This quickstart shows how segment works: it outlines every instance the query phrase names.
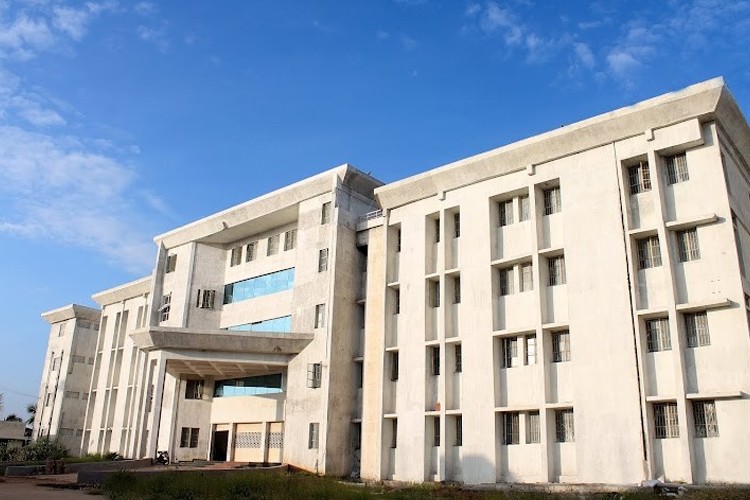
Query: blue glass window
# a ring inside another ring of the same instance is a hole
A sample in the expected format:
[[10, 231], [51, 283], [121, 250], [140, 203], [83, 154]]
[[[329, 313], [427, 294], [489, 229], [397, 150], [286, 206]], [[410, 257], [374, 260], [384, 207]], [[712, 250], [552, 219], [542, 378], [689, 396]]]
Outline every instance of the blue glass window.
[[219, 380], [215, 381], [214, 397], [222, 397], [245, 396], [268, 394], [275, 394], [283, 392], [282, 383], [282, 373], [264, 375], [226, 380]]
[[228, 304], [250, 299], [291, 289], [294, 283], [294, 268], [283, 270], [255, 277], [234, 283], [225, 285], [224, 292], [224, 304]]
[[283, 333], [291, 333], [292, 319], [291, 315], [257, 322], [230, 326], [227, 330], [238, 331], [276, 332]]

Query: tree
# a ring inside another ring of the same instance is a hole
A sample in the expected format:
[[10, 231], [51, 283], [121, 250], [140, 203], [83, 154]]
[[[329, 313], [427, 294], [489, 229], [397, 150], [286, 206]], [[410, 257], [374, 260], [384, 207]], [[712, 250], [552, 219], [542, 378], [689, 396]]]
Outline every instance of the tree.
[[4, 394], [2, 393], [0, 393], [0, 413], [2, 413], [4, 405]]
[[28, 425], [33, 425], [36, 414], [36, 405], [35, 403], [31, 403], [27, 405], [26, 410], [29, 415], [29, 417], [26, 421], [27, 426]]
[[15, 414], [9, 414], [5, 419], [6, 422], [23, 422], [23, 419], [22, 419]]

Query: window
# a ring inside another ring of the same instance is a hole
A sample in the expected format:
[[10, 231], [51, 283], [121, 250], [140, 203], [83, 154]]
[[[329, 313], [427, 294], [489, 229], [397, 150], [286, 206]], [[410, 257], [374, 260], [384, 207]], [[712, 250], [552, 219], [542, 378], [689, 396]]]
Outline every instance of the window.
[[637, 240], [638, 261], [639, 269], [644, 269], [661, 266], [662, 262], [661, 260], [660, 245], [658, 235]]
[[524, 292], [533, 290], [533, 268], [531, 263], [524, 263], [526, 264], [521, 264], [520, 269], [519, 291]]
[[49, 407], [51, 402], [51, 393], [47, 393], [45, 397], [45, 407]]
[[257, 257], [257, 249], [258, 243], [256, 242], [251, 242], [246, 245], [246, 262], [254, 261]]
[[241, 263], [242, 253], [242, 247], [235, 247], [231, 249], [230, 254], [230, 267], [236, 266], [240, 264]]
[[706, 346], [710, 345], [710, 338], [707, 318], [707, 314], [704, 310], [703, 312], [692, 313], [688, 313], [684, 315], [685, 328], [687, 337], [687, 346], [691, 348]]
[[199, 428], [182, 427], [181, 431], [180, 448], [197, 448], [198, 444]]
[[389, 353], [390, 359], [390, 381], [397, 381], [399, 377], [399, 353], [395, 351]]
[[397, 419], [392, 419], [391, 422], [391, 448], [394, 449], [397, 447], [398, 427], [398, 423]]
[[165, 272], [168, 273], [174, 272], [176, 268], [177, 256], [176, 254], [167, 255], [166, 268]]
[[453, 281], [453, 286], [454, 292], [453, 296], [454, 300], [454, 304], [459, 304], [461, 301], [461, 281], [459, 276], [456, 276]]
[[164, 322], [168, 320], [171, 308], [171, 292], [162, 297], [162, 304], [160, 308], [160, 321]]
[[460, 218], [460, 213], [454, 213], [453, 215], [454, 229], [454, 237], [456, 238], [460, 237], [461, 233]]
[[395, 289], [394, 292], [394, 298], [393, 311], [396, 315], [400, 314], [400, 306], [401, 300], [400, 289]]
[[686, 153], [683, 153], [671, 156], [665, 158], [665, 162], [667, 169], [668, 184], [673, 184], [689, 180], [688, 166], [686, 160]]
[[530, 196], [527, 195], [519, 197], [519, 220], [520, 222], [524, 221], [529, 220], [530, 216], [530, 202], [529, 197]]
[[696, 438], [701, 438], [718, 437], [719, 435], [717, 418], [715, 405], [715, 401], [711, 400], [693, 401], [692, 405]]
[[505, 268], [499, 269], [499, 290], [500, 296], [505, 296], [514, 293], [514, 268], [512, 267]]
[[691, 261], [700, 259], [700, 252], [698, 244], [697, 231], [696, 227], [695, 228], [682, 231], [678, 231], [676, 235], [677, 237], [679, 260], [681, 262]]
[[462, 426], [462, 415], [458, 415], [454, 417], [455, 425], [455, 446], [462, 446], [463, 437]]
[[307, 388], [321, 388], [322, 370], [322, 363], [309, 363], [307, 367]]
[[558, 332], [552, 332], [552, 362], [566, 362], [571, 360], [570, 345], [570, 338], [569, 331], [562, 331]]
[[514, 361], [518, 356], [518, 344], [517, 337], [506, 337], [501, 339], [502, 361], [502, 368], [510, 368], [515, 365]]
[[431, 360], [431, 366], [432, 370], [431, 373], [434, 377], [440, 375], [440, 346], [434, 346], [430, 348]]
[[526, 414], [526, 443], [530, 444], [533, 443], [540, 443], [540, 439], [541, 435], [540, 430], [540, 415], [538, 411], [531, 411]]
[[202, 399], [203, 393], [203, 380], [185, 380], [185, 399]]
[[656, 352], [660, 351], [671, 350], [671, 339], [669, 329], [668, 318], [656, 319], [646, 320], [647, 346], [649, 352]]
[[503, 227], [509, 225], [513, 223], [513, 200], [508, 200], [499, 202], [498, 206], [499, 210], [499, 227]]
[[454, 349], [454, 357], [455, 365], [454, 369], [455, 373], [462, 373], [462, 344], [455, 344]]
[[519, 412], [506, 412], [502, 413], [503, 427], [503, 445], [510, 445], [519, 444]]
[[315, 306], [315, 328], [323, 328], [325, 325], [325, 304], [319, 304]]
[[402, 235], [401, 230], [402, 229], [398, 229], [397, 232], [397, 245], [396, 252], [401, 252]]
[[319, 423], [309, 423], [308, 449], [318, 449], [319, 445]]
[[297, 230], [296, 229], [285, 232], [284, 245], [284, 251], [288, 251], [296, 248], [297, 234]]
[[648, 162], [642, 161], [634, 165], [628, 167], [628, 173], [630, 190], [630, 194], [633, 195], [651, 190], [651, 186], [649, 166]]
[[326, 248], [319, 250], [318, 272], [323, 272], [327, 271], [328, 267], [328, 256], [329, 250]]
[[255, 298], [291, 289], [294, 283], [295, 269], [291, 268], [284, 270], [278, 271], [225, 285], [224, 290], [224, 298], [223, 303], [228, 304]]
[[61, 322], [58, 326], [58, 337], [60, 337], [64, 336], [65, 332], [65, 328], [66, 324], [65, 322]]
[[241, 324], [230, 326], [227, 329], [231, 331], [241, 331], [275, 333], [290, 333], [292, 329], [292, 319], [291, 315], [285, 316], [258, 321], [250, 323]]
[[440, 435], [441, 430], [440, 427], [440, 417], [432, 417], [433, 425], [433, 447], [439, 447], [441, 442]]
[[572, 442], [575, 440], [574, 425], [574, 413], [572, 408], [568, 409], [556, 410], [555, 415], [556, 441], [559, 442]]
[[433, 220], [434, 228], [434, 239], [435, 243], [439, 243], [441, 234], [440, 227], [440, 219], [438, 218]]
[[267, 249], [267, 256], [269, 256], [277, 254], [279, 250], [280, 238], [280, 234], [269, 236], [267, 242], [268, 242]]
[[566, 269], [564, 256], [559, 256], [548, 259], [548, 282], [549, 286], [554, 286], [566, 284]]
[[204, 309], [213, 309], [215, 301], [215, 290], [203, 290], [199, 289], [197, 295], [196, 307]]
[[551, 189], [544, 190], [544, 202], [545, 210], [544, 215], [550, 215], [556, 213], [561, 212], [561, 191], [559, 186]]
[[657, 403], [653, 405], [654, 417], [654, 435], [655, 439], [679, 438], [679, 426], [677, 410], [677, 403]]
[[216, 380], [214, 387], [214, 398], [227, 397], [248, 396], [272, 394], [278, 394], [283, 392], [282, 377], [281, 373], [268, 374], [232, 379]]
[[434, 281], [430, 280], [429, 283], [430, 302], [430, 306], [434, 308], [440, 307], [440, 281]]
[[531, 365], [536, 364], [536, 335], [526, 335], [524, 338], [525, 343], [524, 364], [527, 365]]
[[321, 217], [321, 225], [327, 224], [331, 222], [332, 211], [332, 207], [331, 202], [326, 202], [322, 204]]

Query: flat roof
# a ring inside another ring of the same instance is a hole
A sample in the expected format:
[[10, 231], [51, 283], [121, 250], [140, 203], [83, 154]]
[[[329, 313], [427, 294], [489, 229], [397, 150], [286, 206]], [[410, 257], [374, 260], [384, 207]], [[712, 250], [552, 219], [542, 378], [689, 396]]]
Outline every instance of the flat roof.
[[41, 316], [44, 320], [51, 324], [75, 318], [80, 318], [94, 321], [98, 321], [100, 317], [100, 310], [85, 306], [76, 304], [71, 304], [53, 310], [42, 313]]
[[150, 292], [152, 278], [150, 275], [97, 293], [91, 296], [95, 302], [101, 306], [108, 305], [139, 296]]

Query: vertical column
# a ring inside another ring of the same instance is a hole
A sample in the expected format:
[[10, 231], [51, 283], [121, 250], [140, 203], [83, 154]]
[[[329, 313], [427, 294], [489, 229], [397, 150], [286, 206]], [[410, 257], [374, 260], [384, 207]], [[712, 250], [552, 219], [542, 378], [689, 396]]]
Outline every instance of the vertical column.
[[234, 442], [235, 444], [236, 423], [229, 423], [229, 429], [227, 441], [227, 456], [226, 461], [230, 462], [234, 461], [234, 455], [235, 449]]
[[152, 458], [156, 456], [158, 439], [160, 429], [159, 428], [161, 413], [164, 384], [166, 372], [166, 358], [163, 353], [159, 352], [155, 355], [156, 366], [154, 372], [154, 379], [148, 381], [149, 384], [154, 383], [154, 389], [152, 393], [151, 416], [150, 418], [151, 422], [147, 446], [147, 456]]

